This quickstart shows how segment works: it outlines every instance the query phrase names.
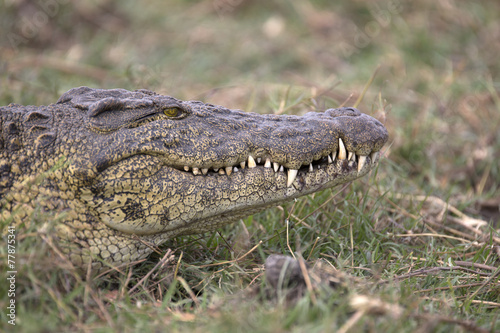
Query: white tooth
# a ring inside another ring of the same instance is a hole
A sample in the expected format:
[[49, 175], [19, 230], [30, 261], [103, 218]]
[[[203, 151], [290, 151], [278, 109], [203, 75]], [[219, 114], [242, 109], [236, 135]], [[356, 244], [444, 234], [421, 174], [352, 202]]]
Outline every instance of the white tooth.
[[360, 170], [364, 167], [366, 160], [367, 156], [359, 155], [358, 166], [358, 172], [360, 172]]
[[260, 164], [262, 160], [259, 156], [256, 160], [258, 164], [259, 163]]
[[310, 163], [309, 166], [309, 172], [312, 172], [314, 170], [313, 167], [312, 163]]
[[201, 171], [203, 175], [206, 175], [208, 172], [208, 168], [202, 168]]
[[220, 168], [222, 169], [219, 169], [218, 173], [221, 175], [224, 175], [225, 173], [224, 169]]
[[284, 168], [283, 165], [280, 165], [279, 171], [282, 172], [284, 172]]
[[336, 159], [336, 153], [334, 152], [332, 152], [331, 156], [332, 160], [332, 164]]
[[348, 160], [351, 160], [354, 154], [355, 157], [354, 153], [350, 152], [348, 152]]
[[184, 166], [184, 170], [187, 172], [188, 172], [190, 168], [188, 166]]
[[249, 154], [248, 161], [248, 168], [254, 168], [256, 167], [256, 163], [252, 156], [250, 155]]
[[238, 172], [239, 171], [237, 167], [236, 166], [233, 168], [233, 172]]
[[280, 166], [279, 163], [275, 162], [273, 162], [273, 168], [275, 172], [278, 172]]
[[328, 155], [328, 162], [329, 164], [333, 163], [333, 161], [330, 155]]
[[226, 167], [225, 170], [228, 176], [231, 175], [232, 171], [232, 167], [230, 166], [228, 167]]
[[240, 165], [241, 169], [245, 169], [246, 162], [244, 161], [239, 163], [241, 164]]
[[269, 158], [267, 158], [265, 163], [264, 166], [266, 168], [271, 168], [271, 162]]
[[371, 162], [371, 163], [375, 163], [378, 158], [379, 154], [378, 150], [377, 152], [373, 152], [370, 154]]
[[342, 160], [346, 159], [346, 155], [347, 155], [346, 151], [345, 146], [341, 138], [339, 138], [339, 152], [338, 157], [341, 161]]
[[192, 171], [194, 175], [198, 175], [199, 173], [199, 168], [193, 167]]
[[297, 175], [298, 171], [298, 170], [293, 169], [289, 169], [288, 172], [287, 187], [290, 187], [295, 179]]
[[218, 172], [219, 170], [219, 168], [214, 168], [214, 172]]

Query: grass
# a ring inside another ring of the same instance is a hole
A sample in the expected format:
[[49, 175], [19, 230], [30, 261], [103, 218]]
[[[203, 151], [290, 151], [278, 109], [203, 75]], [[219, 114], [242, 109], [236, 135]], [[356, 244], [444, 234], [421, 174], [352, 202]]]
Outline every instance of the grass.
[[[385, 331], [390, 332], [499, 331], [500, 325], [499, 243], [500, 125], [499, 5], [493, 2], [467, 3], [422, 1], [409, 3], [358, 1], [346, 4], [277, 1], [256, 3], [216, 0], [210, 1], [147, 2], [140, 6], [133, 1], [59, 4], [48, 11], [38, 3], [6, 2], [0, 14], [3, 34], [0, 61], [0, 104], [52, 104], [63, 92], [75, 86], [145, 88], [184, 99], [195, 99], [256, 112], [301, 114], [308, 110], [354, 104], [373, 72], [381, 65], [359, 108], [383, 121], [391, 134], [380, 165], [371, 175], [341, 188], [329, 189], [239, 221], [217, 232], [174, 239], [147, 260], [122, 273], [91, 279], [69, 269], [62, 258], [52, 252], [50, 227], [58, 221], [38, 211], [17, 233], [16, 275], [17, 332], [78, 331], [261, 332]], [[293, 302], [267, 298], [262, 265], [268, 255], [298, 253], [313, 263], [319, 260], [333, 265], [344, 280], [337, 289], [318, 288]], [[12, 331], [6, 313], [8, 284], [0, 283], [0, 327]], [[2, 271], [7, 271], [7, 248], [3, 244], [0, 251]], [[45, 14], [49, 19], [35, 21]]]

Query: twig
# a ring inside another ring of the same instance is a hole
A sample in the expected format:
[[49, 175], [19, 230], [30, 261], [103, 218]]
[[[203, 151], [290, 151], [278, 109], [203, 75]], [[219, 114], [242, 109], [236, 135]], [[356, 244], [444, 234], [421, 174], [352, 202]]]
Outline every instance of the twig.
[[458, 266], [453, 266], [451, 267], [435, 267], [426, 269], [422, 269], [399, 276], [393, 277], [394, 280], [399, 280], [408, 278], [419, 275], [426, 275], [439, 271], [448, 271], [459, 270], [483, 276], [490, 276], [490, 274], [486, 273], [479, 272], [466, 268]]
[[468, 297], [465, 301], [466, 302], [473, 300], [473, 299], [479, 292], [481, 290], [487, 285], [500, 274], [500, 267], [498, 267], [494, 273], [492, 273], [490, 277], [484, 282], [482, 286], [481, 286]]
[[463, 213], [453, 206], [439, 198], [434, 196], [412, 195], [398, 193], [394, 193], [396, 198], [403, 199], [411, 198], [412, 200], [423, 201], [423, 202], [428, 201], [437, 205], [442, 208], [443, 212], [447, 210], [454, 214], [461, 219], [455, 222], [467, 228], [473, 232], [477, 234], [483, 234], [477, 228], [482, 227], [489, 224], [485, 221], [481, 220], [470, 217]]
[[468, 284], [453, 286], [441, 287], [437, 287], [425, 289], [415, 290], [414, 293], [421, 293], [437, 291], [442, 290], [451, 290], [464, 288], [468, 288], [480, 286], [484, 283], [470, 283], [472, 284]]
[[490, 266], [488, 265], [470, 262], [462, 261], [454, 261], [454, 264], [458, 266], [471, 267], [483, 269], [493, 271], [497, 270], [497, 267]]

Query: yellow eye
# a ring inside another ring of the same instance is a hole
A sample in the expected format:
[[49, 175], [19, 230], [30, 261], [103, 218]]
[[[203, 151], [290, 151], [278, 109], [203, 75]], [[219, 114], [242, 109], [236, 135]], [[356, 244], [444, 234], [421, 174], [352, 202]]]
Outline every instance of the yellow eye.
[[172, 107], [171, 108], [167, 108], [163, 110], [163, 113], [168, 117], [176, 117], [180, 114], [180, 110], [178, 108]]

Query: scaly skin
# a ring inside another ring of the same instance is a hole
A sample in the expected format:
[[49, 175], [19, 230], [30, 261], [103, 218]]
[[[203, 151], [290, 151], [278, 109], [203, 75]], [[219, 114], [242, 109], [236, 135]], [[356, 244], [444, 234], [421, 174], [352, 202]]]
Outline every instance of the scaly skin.
[[29, 219], [35, 209], [51, 212], [56, 222], [57, 238], [61, 247], [76, 266], [84, 266], [91, 259], [94, 269], [100, 269], [104, 262], [114, 265], [128, 263], [148, 256], [153, 246], [180, 235], [206, 232], [274, 205], [314, 192], [351, 181], [368, 173], [378, 161], [378, 153], [388, 138], [387, 131], [380, 122], [352, 108], [330, 109], [323, 112], [310, 112], [301, 117], [286, 115], [263, 115], [239, 111], [194, 101], [183, 101], [144, 90], [132, 92], [120, 89], [102, 90], [79, 87], [66, 92], [57, 103], [47, 106], [24, 106], [12, 104], [1, 108], [0, 203], [3, 219], [12, 219], [18, 224]]

